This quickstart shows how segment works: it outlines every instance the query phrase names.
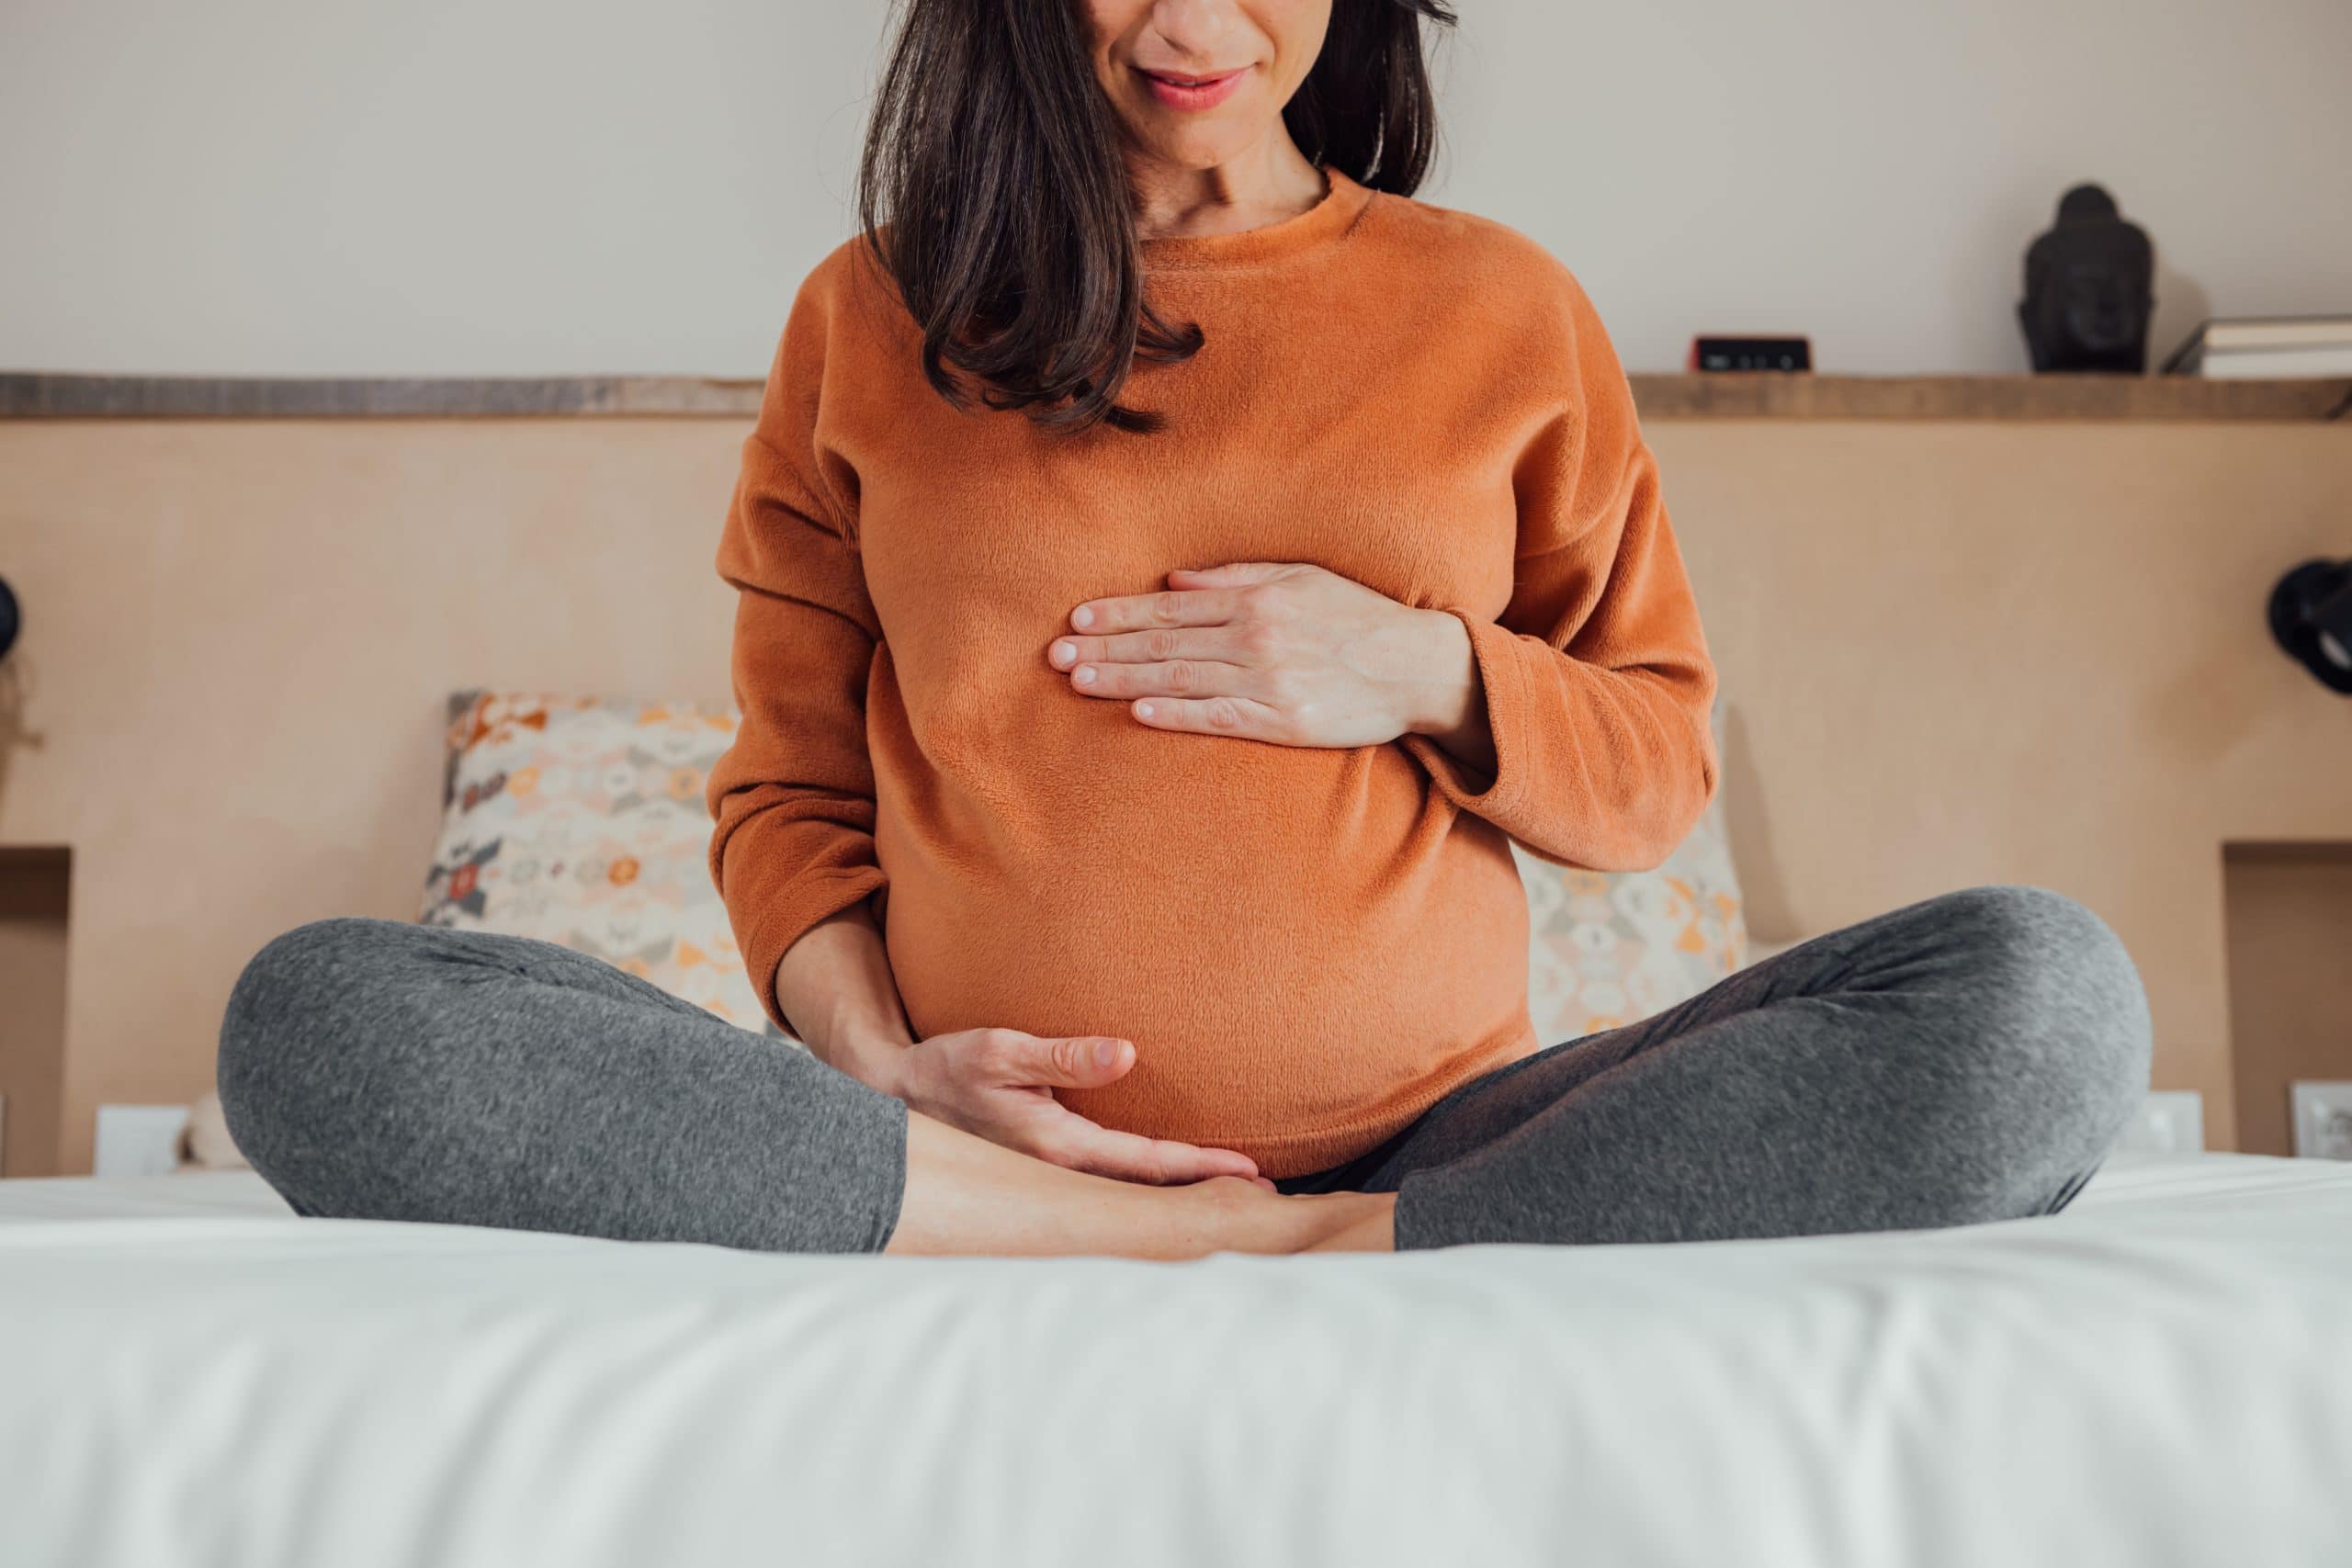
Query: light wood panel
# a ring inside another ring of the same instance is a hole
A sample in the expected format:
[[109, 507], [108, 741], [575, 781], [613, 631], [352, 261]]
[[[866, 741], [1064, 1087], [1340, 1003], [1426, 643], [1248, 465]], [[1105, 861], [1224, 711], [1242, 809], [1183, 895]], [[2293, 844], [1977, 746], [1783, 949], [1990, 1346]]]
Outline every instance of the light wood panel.
[[[711, 566], [745, 420], [725, 417], [0, 422], [0, 565], [27, 603], [13, 728], [0, 738], [0, 844], [71, 845], [75, 856], [61, 1162], [85, 1169], [98, 1102], [190, 1100], [207, 1085], [220, 1009], [243, 960], [277, 931], [330, 912], [412, 917], [436, 815], [442, 699], [463, 684], [724, 700], [732, 596]], [[2221, 844], [2233, 840], [2352, 840], [2352, 710], [2270, 648], [2261, 609], [2275, 577], [2305, 557], [2352, 553], [2352, 427], [2338, 423], [1652, 419], [1668, 500], [1733, 711], [1725, 789], [1757, 931], [1769, 939], [1815, 933], [1946, 888], [1997, 880], [2049, 885], [2086, 900], [2123, 934], [2152, 992], [2163, 1087], [2203, 1090], [2218, 1143], [2234, 1129]]]

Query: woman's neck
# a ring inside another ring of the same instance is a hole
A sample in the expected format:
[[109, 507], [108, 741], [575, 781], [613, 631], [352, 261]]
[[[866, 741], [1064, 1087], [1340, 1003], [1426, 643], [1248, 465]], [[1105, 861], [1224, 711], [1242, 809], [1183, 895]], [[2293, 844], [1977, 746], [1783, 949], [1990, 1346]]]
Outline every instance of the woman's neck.
[[1238, 232], [1272, 225], [1307, 211], [1323, 199], [1328, 190], [1323, 172], [1300, 151], [1279, 121], [1273, 131], [1239, 155], [1206, 167], [1183, 166], [1132, 151], [1127, 157], [1139, 238], [1201, 237]]

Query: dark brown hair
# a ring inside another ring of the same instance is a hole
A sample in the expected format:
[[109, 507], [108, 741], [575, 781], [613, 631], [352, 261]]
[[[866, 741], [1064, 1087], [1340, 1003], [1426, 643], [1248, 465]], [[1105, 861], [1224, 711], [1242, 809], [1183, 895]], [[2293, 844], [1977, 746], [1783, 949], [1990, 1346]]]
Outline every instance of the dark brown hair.
[[[870, 117], [859, 175], [857, 212], [868, 248], [891, 276], [922, 334], [925, 378], [956, 408], [971, 404], [952, 371], [975, 378], [988, 407], [1020, 410], [1047, 428], [1076, 431], [1101, 421], [1131, 432], [1153, 429], [1159, 418], [1116, 402], [1136, 357], [1171, 363], [1196, 353], [1204, 338], [1196, 324], [1170, 325], [1144, 298], [1142, 259], [1116, 115], [1096, 79], [1078, 0], [896, 0], [902, 16]], [[1374, 189], [1409, 196], [1426, 176], [1438, 130], [1420, 26], [1456, 21], [1445, 0], [1336, 0], [1319, 58], [1283, 114], [1301, 152]]]

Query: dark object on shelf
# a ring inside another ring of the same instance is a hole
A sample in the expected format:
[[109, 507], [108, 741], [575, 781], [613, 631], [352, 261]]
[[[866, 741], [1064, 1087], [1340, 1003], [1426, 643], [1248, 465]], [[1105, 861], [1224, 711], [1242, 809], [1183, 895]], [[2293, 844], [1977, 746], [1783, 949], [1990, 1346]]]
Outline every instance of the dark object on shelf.
[[2283, 577], [2271, 593], [2268, 608], [2269, 627], [2281, 647], [2316, 678], [2338, 694], [2352, 695], [2352, 560], [2335, 561], [2314, 559], [2297, 566]]
[[2035, 371], [2143, 373], [2153, 306], [2154, 252], [2146, 232], [2120, 217], [2112, 196], [2094, 183], [2072, 187], [2061, 200], [2054, 227], [2033, 241], [2025, 259], [2025, 295], [2018, 310]]
[[1725, 371], [1810, 371], [1813, 367], [1809, 339], [1802, 336], [1736, 336], [1703, 335], [1694, 338], [1687, 364], [1690, 370], [1699, 372]]
[[20, 607], [17, 597], [5, 580], [0, 580], [0, 660], [5, 658], [17, 638], [22, 622]]

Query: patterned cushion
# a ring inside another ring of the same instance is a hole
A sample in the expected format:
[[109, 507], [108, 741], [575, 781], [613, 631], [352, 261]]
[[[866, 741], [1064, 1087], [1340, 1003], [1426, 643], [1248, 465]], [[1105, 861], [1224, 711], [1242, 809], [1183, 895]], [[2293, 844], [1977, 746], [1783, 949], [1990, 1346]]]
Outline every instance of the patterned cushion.
[[[1535, 858], [1515, 843], [1512, 849], [1529, 896], [1531, 925], [1530, 1007], [1540, 1043], [1546, 1046], [1645, 1018], [1697, 994], [1745, 964], [1748, 944], [1742, 898], [1728, 845], [1720, 786], [1697, 827], [1660, 866], [1649, 871], [1616, 874], [1568, 869]], [[1720, 695], [1710, 716], [1721, 753], [1725, 705]]]
[[703, 792], [708, 770], [735, 735], [736, 715], [680, 703], [644, 704], [472, 691], [451, 697], [443, 825], [435, 846], [420, 919], [426, 923], [516, 934], [549, 941], [608, 962], [747, 1030], [780, 1035], [757, 1001], [707, 864], [710, 823]]

